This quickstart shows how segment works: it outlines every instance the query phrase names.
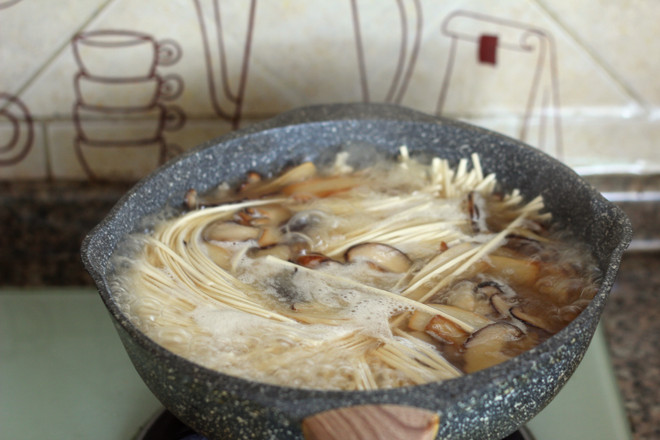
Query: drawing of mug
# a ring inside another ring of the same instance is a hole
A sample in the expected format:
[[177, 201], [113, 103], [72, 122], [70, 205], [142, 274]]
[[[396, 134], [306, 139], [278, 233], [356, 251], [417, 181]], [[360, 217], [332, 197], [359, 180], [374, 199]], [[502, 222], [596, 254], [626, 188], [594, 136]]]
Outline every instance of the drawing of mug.
[[99, 146], [108, 145], [136, 145], [152, 143], [161, 138], [163, 131], [172, 131], [180, 129], [185, 123], [185, 114], [182, 109], [176, 106], [165, 106], [161, 104], [157, 104], [147, 109], [123, 110], [118, 111], [104, 108], [92, 107], [77, 104], [74, 108], [73, 117], [77, 132], [80, 138], [87, 143]]
[[172, 155], [170, 151], [176, 149], [176, 146], [167, 145], [164, 139], [160, 138], [141, 144], [106, 143], [102, 146], [77, 138], [74, 142], [74, 148], [78, 159], [85, 173], [91, 180], [100, 181], [106, 180], [111, 181], [133, 181], [147, 174], [158, 166], [163, 164], [168, 157]]
[[107, 79], [153, 77], [157, 66], [168, 66], [176, 63], [181, 58], [181, 48], [175, 41], [169, 40], [156, 41], [150, 36], [141, 32], [121, 30], [100, 30], [76, 34], [73, 39], [72, 43], [75, 59], [84, 75]]
[[88, 76], [80, 72], [75, 78], [74, 85], [78, 103], [82, 104], [87, 107], [121, 109], [127, 110], [153, 107], [159, 100], [172, 100], [178, 97], [183, 90], [183, 81], [181, 77], [175, 74], [166, 75], [162, 77], [157, 75], [151, 77], [111, 80]]

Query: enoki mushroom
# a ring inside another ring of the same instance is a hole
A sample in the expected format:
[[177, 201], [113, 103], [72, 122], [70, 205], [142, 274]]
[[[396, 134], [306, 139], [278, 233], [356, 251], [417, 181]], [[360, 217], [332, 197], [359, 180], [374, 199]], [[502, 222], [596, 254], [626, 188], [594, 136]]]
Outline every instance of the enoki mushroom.
[[[535, 345], [568, 323], [595, 292], [593, 269], [585, 252], [575, 252], [547, 229], [551, 216], [544, 209], [542, 197], [527, 199], [519, 189], [501, 194], [495, 174], [485, 175], [477, 154], [459, 161], [454, 169], [447, 160], [435, 158], [427, 165], [412, 159], [404, 146], [396, 163], [379, 163], [368, 169], [352, 170], [346, 153], [340, 153], [334, 166], [324, 172], [309, 161], [270, 180], [252, 172], [236, 191], [219, 191], [198, 197], [193, 189], [186, 196], [187, 211], [169, 220], [157, 221], [150, 233], [131, 236], [132, 255], [124, 255], [115, 286], [121, 308], [152, 338], [174, 352], [219, 371], [269, 383], [314, 388], [369, 390], [446, 380], [500, 362]], [[561, 289], [553, 287], [558, 279], [564, 280]]]

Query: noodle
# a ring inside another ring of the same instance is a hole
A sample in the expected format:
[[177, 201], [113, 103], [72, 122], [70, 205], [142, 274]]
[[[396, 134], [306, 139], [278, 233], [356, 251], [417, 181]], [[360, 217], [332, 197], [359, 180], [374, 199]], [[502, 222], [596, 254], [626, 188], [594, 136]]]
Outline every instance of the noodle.
[[532, 347], [562, 328], [583, 309], [595, 292], [597, 275], [588, 253], [570, 240], [548, 228], [551, 218], [540, 196], [527, 200], [518, 189], [500, 194], [495, 174], [485, 174], [477, 154], [460, 160], [454, 170], [445, 159], [433, 158], [428, 165], [415, 161], [402, 146], [398, 162], [354, 171], [342, 152], [326, 173], [307, 162], [272, 179], [252, 178], [234, 194], [225, 191], [215, 195], [187, 195], [189, 211], [170, 219], [157, 221], [151, 233], [132, 236], [125, 252], [115, 257], [120, 269], [113, 284], [121, 309], [148, 335], [166, 348], [207, 367], [257, 381], [308, 388], [362, 390], [396, 387], [450, 379], [497, 363]]

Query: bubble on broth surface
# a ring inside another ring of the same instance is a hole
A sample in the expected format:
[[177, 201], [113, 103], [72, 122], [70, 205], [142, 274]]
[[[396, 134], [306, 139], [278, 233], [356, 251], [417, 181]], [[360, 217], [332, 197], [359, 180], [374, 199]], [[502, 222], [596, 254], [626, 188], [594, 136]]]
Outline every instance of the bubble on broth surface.
[[[131, 237], [114, 258], [119, 272], [111, 284], [121, 309], [142, 331], [170, 350], [210, 368], [254, 380], [278, 384], [327, 389], [364, 389], [387, 388], [449, 379], [499, 363], [538, 344], [568, 324], [586, 306], [597, 290], [598, 274], [586, 247], [565, 234], [552, 231], [551, 215], [545, 212], [542, 197], [523, 197], [521, 191], [500, 192], [496, 176], [485, 174], [475, 154], [451, 167], [444, 159], [413, 160], [402, 147], [398, 158], [373, 156], [372, 150], [356, 143], [313, 164], [297, 165], [268, 180], [251, 176], [237, 189], [199, 196], [205, 204], [174, 216], [170, 212], [144, 231]], [[245, 234], [240, 240], [207, 230], [218, 223]]]

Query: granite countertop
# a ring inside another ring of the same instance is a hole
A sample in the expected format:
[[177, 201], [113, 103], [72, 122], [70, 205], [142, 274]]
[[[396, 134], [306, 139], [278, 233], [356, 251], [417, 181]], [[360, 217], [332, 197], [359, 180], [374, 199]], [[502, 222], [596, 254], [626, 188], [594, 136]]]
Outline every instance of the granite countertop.
[[635, 439], [660, 439], [660, 252], [627, 253], [623, 259], [619, 274], [603, 316], [603, 322], [614, 368]]
[[[631, 219], [635, 233], [631, 247], [624, 256], [619, 274], [603, 317], [604, 328], [613, 365], [635, 440], [660, 438], [660, 350], [660, 247], [660, 178], [656, 176], [597, 176], [586, 178], [626, 212]], [[84, 272], [79, 255], [80, 243], [87, 232], [100, 221], [130, 185], [126, 184], [109, 185], [68, 182], [0, 182], [0, 287], [25, 287], [92, 286], [91, 278]]]

